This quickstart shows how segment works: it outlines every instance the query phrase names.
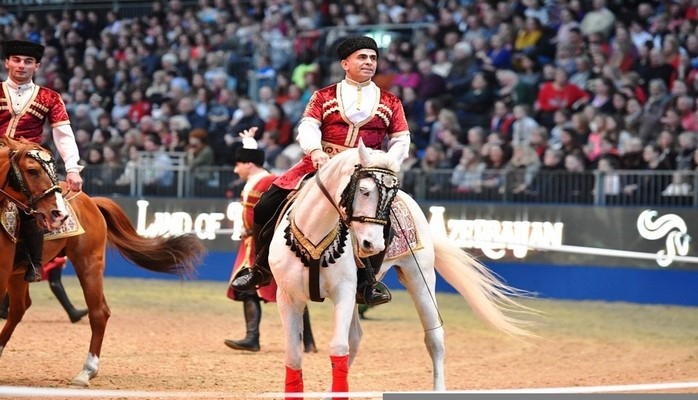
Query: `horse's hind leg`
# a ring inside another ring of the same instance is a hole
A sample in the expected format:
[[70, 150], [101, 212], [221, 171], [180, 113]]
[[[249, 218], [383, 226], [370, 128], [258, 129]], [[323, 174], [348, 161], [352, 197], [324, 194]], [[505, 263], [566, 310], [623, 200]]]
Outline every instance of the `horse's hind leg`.
[[285, 385], [285, 393], [301, 393], [305, 390], [302, 375], [302, 345], [303, 323], [303, 314], [306, 304], [292, 301], [281, 289], [277, 293], [277, 303], [281, 319], [285, 334], [285, 364], [286, 368]]
[[357, 306], [355, 307], [351, 322], [349, 333], [349, 361], [348, 365], [351, 366], [358, 353], [359, 348], [363, 333], [362, 327], [361, 327], [359, 315]]
[[28, 289], [28, 283], [24, 281], [22, 273], [15, 273], [11, 275], [7, 291], [10, 297], [10, 306], [7, 319], [0, 333], [0, 356], [11, 337], [15, 329], [22, 319], [26, 311], [31, 306], [31, 301]]
[[[433, 268], [426, 268], [427, 263], [422, 263], [421, 268], [411, 265], [412, 269], [396, 266], [399, 280], [407, 289], [414, 303], [425, 333], [424, 339], [427, 350], [432, 360], [433, 368], [433, 390], [438, 391], [446, 390], [444, 371], [445, 350], [443, 325], [439, 314], [435, 296], [435, 272]], [[415, 261], [410, 261], [413, 265]]]

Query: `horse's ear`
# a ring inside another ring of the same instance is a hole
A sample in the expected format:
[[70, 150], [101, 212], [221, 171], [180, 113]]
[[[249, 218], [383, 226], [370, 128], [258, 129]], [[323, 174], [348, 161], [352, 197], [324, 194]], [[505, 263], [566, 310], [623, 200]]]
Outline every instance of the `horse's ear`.
[[364, 144], [362, 139], [360, 139], [359, 142], [358, 148], [360, 160], [361, 165], [366, 166], [370, 164], [371, 158], [370, 153], [367, 148]]

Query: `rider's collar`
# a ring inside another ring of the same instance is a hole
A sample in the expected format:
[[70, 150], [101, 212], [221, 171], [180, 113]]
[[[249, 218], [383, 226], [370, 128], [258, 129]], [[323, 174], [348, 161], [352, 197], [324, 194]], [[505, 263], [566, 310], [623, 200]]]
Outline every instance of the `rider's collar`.
[[371, 79], [369, 79], [363, 82], [357, 82], [353, 80], [352, 80], [347, 77], [344, 80], [345, 83], [352, 86], [357, 87], [357, 89], [362, 88], [368, 86], [372, 83]]
[[20, 85], [8, 78], [5, 82], [9, 88], [18, 91], [22, 91], [30, 89], [34, 87], [34, 82], [30, 81], [27, 83]]

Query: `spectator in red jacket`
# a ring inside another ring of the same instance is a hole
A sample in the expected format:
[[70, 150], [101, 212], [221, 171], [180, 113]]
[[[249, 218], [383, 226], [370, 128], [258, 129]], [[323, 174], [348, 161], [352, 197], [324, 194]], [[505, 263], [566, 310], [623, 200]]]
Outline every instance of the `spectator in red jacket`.
[[543, 84], [538, 94], [535, 106], [540, 115], [540, 122], [549, 129], [554, 125], [553, 118], [555, 111], [562, 109], [572, 110], [589, 101], [590, 97], [589, 93], [568, 81], [568, 73], [564, 68], [558, 67], [555, 71], [554, 80]]

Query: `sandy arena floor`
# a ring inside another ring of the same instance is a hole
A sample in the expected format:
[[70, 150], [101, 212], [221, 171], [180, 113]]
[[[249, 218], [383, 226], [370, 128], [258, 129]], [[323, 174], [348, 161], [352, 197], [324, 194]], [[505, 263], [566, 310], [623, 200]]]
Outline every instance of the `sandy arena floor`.
[[[698, 381], [698, 310], [689, 307], [645, 306], [617, 303], [534, 300], [525, 303], [544, 312], [545, 316], [535, 330], [541, 339], [525, 342], [505, 336], [487, 327], [475, 318], [464, 300], [454, 295], [438, 295], [447, 339], [446, 382], [450, 390], [560, 387], [612, 385]], [[225, 338], [239, 339], [245, 335], [241, 305], [225, 298], [225, 282], [187, 282], [106, 278], [106, 294], [112, 312], [101, 357], [101, 369], [88, 390], [175, 391], [193, 392], [190, 398], [217, 398], [202, 392], [219, 393], [221, 398], [254, 398], [256, 394], [283, 391], [284, 368], [281, 325], [275, 304], [263, 305], [261, 353], [236, 352], [222, 344]], [[90, 331], [87, 319], [72, 325], [45, 283], [32, 284], [33, 306], [15, 332], [0, 360], [0, 386], [67, 388], [69, 380], [79, 372], [87, 354]], [[393, 302], [368, 311], [360, 353], [350, 372], [350, 390], [359, 392], [430, 391], [432, 383], [431, 361], [423, 344], [422, 330], [411, 302], [405, 292], [395, 291]], [[311, 303], [310, 312], [319, 351], [304, 358], [304, 375], [306, 392], [325, 391], [330, 381], [330, 364], [327, 350], [331, 332], [331, 303]], [[75, 277], [64, 277], [71, 298], [79, 306], [85, 305]], [[681, 389], [672, 392], [698, 393], [698, 389]]]

